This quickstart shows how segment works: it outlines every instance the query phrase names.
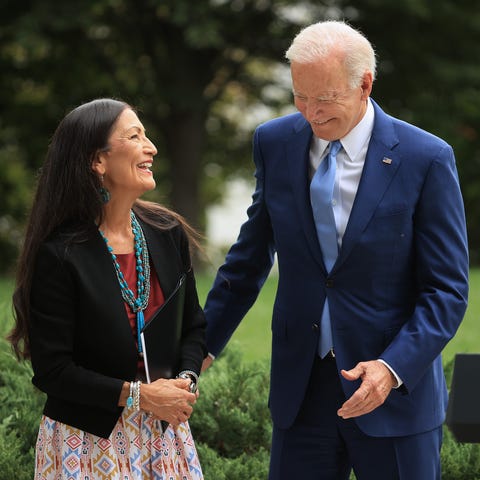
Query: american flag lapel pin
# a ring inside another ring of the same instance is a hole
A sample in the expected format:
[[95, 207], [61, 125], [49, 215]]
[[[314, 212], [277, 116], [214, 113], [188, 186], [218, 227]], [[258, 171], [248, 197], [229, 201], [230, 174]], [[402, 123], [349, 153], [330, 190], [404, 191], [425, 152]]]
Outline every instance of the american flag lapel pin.
[[392, 159], [388, 158], [389, 157], [384, 157], [382, 161], [384, 163], [388, 165], [390, 165], [392, 163]]

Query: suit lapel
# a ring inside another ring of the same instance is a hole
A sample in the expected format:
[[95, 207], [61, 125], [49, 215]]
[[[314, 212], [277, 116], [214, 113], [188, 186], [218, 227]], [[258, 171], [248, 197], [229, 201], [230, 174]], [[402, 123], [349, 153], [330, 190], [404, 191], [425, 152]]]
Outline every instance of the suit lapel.
[[301, 116], [294, 126], [294, 136], [286, 141], [289, 170], [289, 174], [292, 181], [292, 186], [297, 209], [298, 216], [303, 228], [308, 246], [314, 258], [322, 267], [325, 271], [322, 254], [318, 240], [310, 202], [309, 188], [310, 180], [308, 176], [309, 166], [309, 156], [312, 131], [307, 121]]
[[[332, 273], [344, 262], [372, 217], [378, 204], [388, 188], [400, 165], [401, 159], [394, 151], [398, 141], [391, 118], [382, 111], [376, 103], [372, 100], [375, 111], [375, 123], [365, 161], [364, 167], [352, 210], [343, 239], [338, 259], [333, 268]], [[286, 150], [293, 191], [297, 207], [298, 216], [305, 233], [307, 243], [315, 260], [326, 271], [323, 261], [321, 249], [319, 244], [310, 203], [308, 170], [309, 166], [309, 155], [312, 132], [308, 122], [301, 116], [294, 126], [294, 132], [292, 138], [286, 140]]]
[[368, 224], [398, 169], [401, 159], [394, 151], [394, 147], [399, 143], [391, 120], [372, 100], [375, 110], [375, 122], [360, 182], [344, 236], [340, 253], [333, 270], [339, 267], [346, 259], [360, 236]]

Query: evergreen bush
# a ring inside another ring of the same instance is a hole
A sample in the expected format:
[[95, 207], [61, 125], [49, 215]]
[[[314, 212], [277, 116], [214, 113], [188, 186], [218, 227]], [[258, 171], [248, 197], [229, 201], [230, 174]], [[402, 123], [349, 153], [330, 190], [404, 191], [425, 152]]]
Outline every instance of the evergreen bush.
[[243, 363], [238, 350], [229, 348], [224, 356], [216, 360], [210, 368], [202, 374], [200, 381], [200, 396], [190, 421], [191, 428], [195, 439], [204, 473], [206, 479], [251, 480], [267, 479], [271, 436], [271, 424], [268, 406], [269, 372], [268, 361]]
[[46, 397], [31, 385], [32, 370], [29, 362], [18, 362], [11, 351], [9, 344], [4, 340], [0, 338], [0, 480], [32, 480], [34, 472], [34, 448], [43, 406]]
[[[239, 350], [231, 347], [200, 377], [200, 396], [190, 422], [206, 480], [265, 480], [268, 476], [271, 424], [267, 403], [268, 399], [269, 370], [268, 361], [251, 363], [243, 362]], [[28, 362], [17, 362], [6, 341], [0, 339], [0, 480], [32, 480], [34, 467], [34, 447], [45, 396], [34, 388], [31, 383], [32, 370]], [[449, 430], [445, 427], [442, 454], [442, 480], [480, 480], [480, 446], [476, 444], [461, 444], [455, 441]], [[450, 384], [452, 364], [446, 366], [447, 380]]]

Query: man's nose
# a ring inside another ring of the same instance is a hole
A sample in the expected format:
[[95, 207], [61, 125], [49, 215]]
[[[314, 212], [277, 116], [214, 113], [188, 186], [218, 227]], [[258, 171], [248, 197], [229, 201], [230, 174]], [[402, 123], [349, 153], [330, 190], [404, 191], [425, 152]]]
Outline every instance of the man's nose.
[[305, 110], [305, 117], [310, 121], [315, 119], [321, 111], [320, 101], [319, 103], [316, 99], [308, 99], [306, 103]]

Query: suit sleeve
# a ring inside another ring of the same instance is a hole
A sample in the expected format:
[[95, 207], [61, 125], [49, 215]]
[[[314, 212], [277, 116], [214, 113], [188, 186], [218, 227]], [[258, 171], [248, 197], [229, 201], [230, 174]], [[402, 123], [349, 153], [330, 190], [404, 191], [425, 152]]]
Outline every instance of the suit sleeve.
[[205, 312], [207, 319], [207, 346], [210, 353], [217, 355], [221, 352], [243, 318], [255, 301], [273, 265], [274, 253], [274, 244], [271, 224], [265, 200], [265, 174], [264, 161], [260, 144], [260, 131], [258, 128], [254, 135], [253, 153], [254, 153], [256, 185], [251, 204], [247, 211], [248, 219], [242, 226], [236, 242], [229, 251], [224, 264], [220, 267], [211, 290], [208, 295], [205, 307]]
[[468, 252], [464, 209], [453, 152], [450, 146], [445, 146], [431, 164], [427, 174], [414, 216], [414, 226], [415, 274], [411, 280], [416, 284], [417, 298], [413, 314], [381, 356], [399, 375], [408, 391], [412, 390], [428, 368], [456, 332], [463, 318], [467, 306], [468, 286]]

